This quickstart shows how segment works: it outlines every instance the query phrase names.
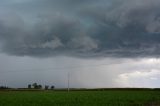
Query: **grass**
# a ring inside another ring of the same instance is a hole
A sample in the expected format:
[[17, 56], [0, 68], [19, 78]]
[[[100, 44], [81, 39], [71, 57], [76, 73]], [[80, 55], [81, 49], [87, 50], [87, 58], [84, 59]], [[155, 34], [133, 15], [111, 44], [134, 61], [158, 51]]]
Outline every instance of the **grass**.
[[160, 106], [160, 91], [134, 91], [128, 90], [130, 91], [125, 90], [121, 91], [117, 90], [109, 90], [107, 91], [72, 91], [68, 93], [69, 92], [61, 91], [0, 91], [0, 106]]

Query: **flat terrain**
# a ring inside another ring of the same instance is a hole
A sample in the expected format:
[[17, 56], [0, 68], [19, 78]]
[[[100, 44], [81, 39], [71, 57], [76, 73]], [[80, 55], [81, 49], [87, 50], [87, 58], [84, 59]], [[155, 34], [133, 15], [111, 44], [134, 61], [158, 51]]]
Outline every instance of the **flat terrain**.
[[69, 92], [63, 91], [0, 91], [0, 106], [160, 106], [160, 91], [137, 91], [125, 90], [121, 91], [117, 90], [111, 91], [113, 90], [109, 90], [105, 91], [73, 91]]

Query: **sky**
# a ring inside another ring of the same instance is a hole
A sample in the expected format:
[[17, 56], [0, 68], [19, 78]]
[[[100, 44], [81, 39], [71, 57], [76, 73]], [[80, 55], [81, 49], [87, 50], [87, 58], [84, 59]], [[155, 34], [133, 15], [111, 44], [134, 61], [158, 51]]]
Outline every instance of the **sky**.
[[0, 0], [0, 85], [4, 85], [12, 87], [27, 87], [27, 85], [36, 82], [43, 85], [54, 85], [58, 88], [67, 88], [68, 74], [69, 74], [70, 87], [74, 88], [94, 88], [117, 87], [144, 87], [155, 88], [160, 87], [160, 29], [160, 0], [82, 0], [8, 0]]

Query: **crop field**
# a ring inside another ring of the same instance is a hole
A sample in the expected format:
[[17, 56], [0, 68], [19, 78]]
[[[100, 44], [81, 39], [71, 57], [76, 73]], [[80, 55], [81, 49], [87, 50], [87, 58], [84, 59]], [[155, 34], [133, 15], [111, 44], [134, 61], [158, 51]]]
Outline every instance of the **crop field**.
[[117, 90], [112, 91], [108, 90], [106, 91], [69, 91], [71, 92], [63, 91], [0, 91], [0, 106], [160, 106], [160, 91], [134, 91], [128, 90], [130, 91], [125, 90], [121, 91]]

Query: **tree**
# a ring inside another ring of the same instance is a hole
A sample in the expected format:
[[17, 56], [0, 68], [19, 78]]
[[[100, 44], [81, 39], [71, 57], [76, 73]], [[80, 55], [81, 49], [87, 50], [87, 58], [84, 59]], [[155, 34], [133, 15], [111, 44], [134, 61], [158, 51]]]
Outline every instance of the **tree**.
[[42, 85], [38, 85], [38, 89], [42, 89]]
[[28, 89], [31, 89], [32, 85], [30, 83], [28, 86]]
[[52, 91], [55, 87], [53, 84], [51, 87], [51, 89]]
[[38, 87], [37, 83], [33, 83], [32, 85], [34, 89], [37, 89]]
[[48, 90], [49, 86], [47, 85], [45, 85], [45, 90]]

